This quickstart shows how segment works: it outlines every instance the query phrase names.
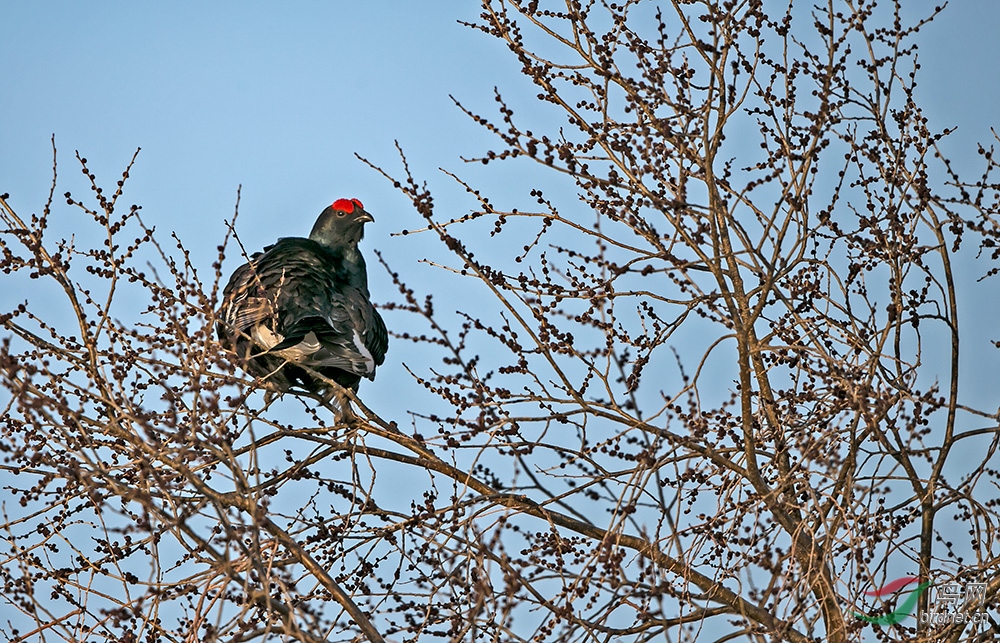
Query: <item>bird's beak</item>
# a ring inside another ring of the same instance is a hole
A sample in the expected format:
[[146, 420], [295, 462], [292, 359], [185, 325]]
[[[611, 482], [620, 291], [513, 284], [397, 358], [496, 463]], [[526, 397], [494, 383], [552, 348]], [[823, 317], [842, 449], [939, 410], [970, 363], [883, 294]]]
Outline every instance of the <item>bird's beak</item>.
[[355, 219], [359, 222], [363, 223], [374, 222], [374, 219], [372, 215], [366, 211], [363, 211], [361, 215]]

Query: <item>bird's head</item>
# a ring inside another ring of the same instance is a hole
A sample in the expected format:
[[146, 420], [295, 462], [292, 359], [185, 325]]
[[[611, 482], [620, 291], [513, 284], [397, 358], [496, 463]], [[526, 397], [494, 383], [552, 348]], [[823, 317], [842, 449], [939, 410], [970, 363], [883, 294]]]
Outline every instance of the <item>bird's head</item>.
[[361, 202], [357, 199], [339, 199], [323, 210], [310, 232], [309, 239], [330, 247], [339, 247], [345, 244], [356, 245], [363, 237], [363, 227], [365, 223], [374, 221], [373, 217], [365, 211]]

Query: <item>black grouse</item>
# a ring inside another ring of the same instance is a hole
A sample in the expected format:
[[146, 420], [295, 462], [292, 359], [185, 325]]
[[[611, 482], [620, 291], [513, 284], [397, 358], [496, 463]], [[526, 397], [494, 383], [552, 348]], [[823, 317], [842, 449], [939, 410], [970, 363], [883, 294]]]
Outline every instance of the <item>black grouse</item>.
[[387, 330], [381, 317], [370, 301], [365, 262], [357, 246], [363, 236], [363, 224], [374, 221], [358, 199], [338, 199], [320, 214], [308, 238], [281, 238], [276, 243], [253, 255], [248, 262], [235, 270], [224, 290], [217, 330], [220, 341], [240, 358], [246, 371], [275, 385], [283, 392], [296, 386], [325, 396], [338, 393], [307, 369], [356, 392], [362, 376], [374, 380], [377, 366], [383, 363], [388, 343]]

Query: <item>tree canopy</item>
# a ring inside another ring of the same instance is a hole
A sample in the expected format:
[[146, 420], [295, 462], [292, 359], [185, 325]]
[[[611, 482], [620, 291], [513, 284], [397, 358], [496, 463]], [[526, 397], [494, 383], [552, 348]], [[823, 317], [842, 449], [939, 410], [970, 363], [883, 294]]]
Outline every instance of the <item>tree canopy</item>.
[[[941, 150], [949, 130], [928, 121], [916, 99], [918, 33], [939, 10], [911, 23], [899, 1], [778, 6], [762, 2], [556, 3], [484, 0], [480, 20], [467, 26], [504, 45], [537, 91], [537, 104], [512, 104], [498, 87], [494, 114], [457, 107], [497, 137], [467, 172], [419, 177], [401, 148], [399, 160], [362, 159], [412, 202], [416, 223], [404, 231], [440, 275], [436, 288], [409, 282], [407, 267], [377, 255], [398, 291], [375, 294], [396, 347], [408, 342], [420, 361], [401, 364], [427, 393], [398, 416], [353, 397], [357, 418], [338, 419], [319, 395], [264, 396], [269, 384], [246, 376], [213, 336], [224, 278], [247, 254], [232, 234], [220, 241], [218, 257], [198, 257], [122, 201], [132, 165], [109, 188], [76, 156], [94, 192], [86, 198], [60, 192], [55, 157], [52, 189], [40, 214], [24, 216], [0, 198], [0, 284], [25, 289], [25, 303], [0, 314], [2, 537], [7, 554], [0, 562], [8, 640], [588, 641], [849, 641], [865, 634], [882, 640], [993, 641], [997, 630], [998, 410], [965, 394], [962, 361], [996, 348], [998, 338], [961, 333], [959, 318], [996, 283], [999, 232], [992, 146], [979, 147], [980, 171], [966, 178]], [[938, 590], [956, 585], [975, 588], [959, 613], [983, 618], [924, 621]], [[487, 194], [474, 179], [506, 165], [536, 168], [519, 193]], [[52, 213], [65, 208], [86, 214], [87, 244], [51, 229]], [[471, 207], [442, 213], [432, 195], [460, 190]]]

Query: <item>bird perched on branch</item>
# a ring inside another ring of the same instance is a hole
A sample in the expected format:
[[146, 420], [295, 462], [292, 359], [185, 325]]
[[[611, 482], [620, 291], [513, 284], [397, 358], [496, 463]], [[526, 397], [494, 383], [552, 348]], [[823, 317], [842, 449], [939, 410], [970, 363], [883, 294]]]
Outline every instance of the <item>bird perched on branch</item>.
[[357, 245], [363, 237], [364, 224], [374, 220], [358, 199], [339, 199], [321, 212], [308, 238], [281, 238], [276, 243], [253, 255], [248, 262], [235, 270], [224, 290], [222, 307], [216, 329], [221, 342], [239, 356], [247, 373], [271, 383], [284, 393], [295, 386], [326, 396], [337, 395], [345, 409], [341, 394], [325, 380], [331, 380], [346, 389], [357, 390], [361, 378], [374, 379], [377, 366], [383, 363], [388, 343], [387, 330], [381, 317], [370, 301], [365, 263]]

